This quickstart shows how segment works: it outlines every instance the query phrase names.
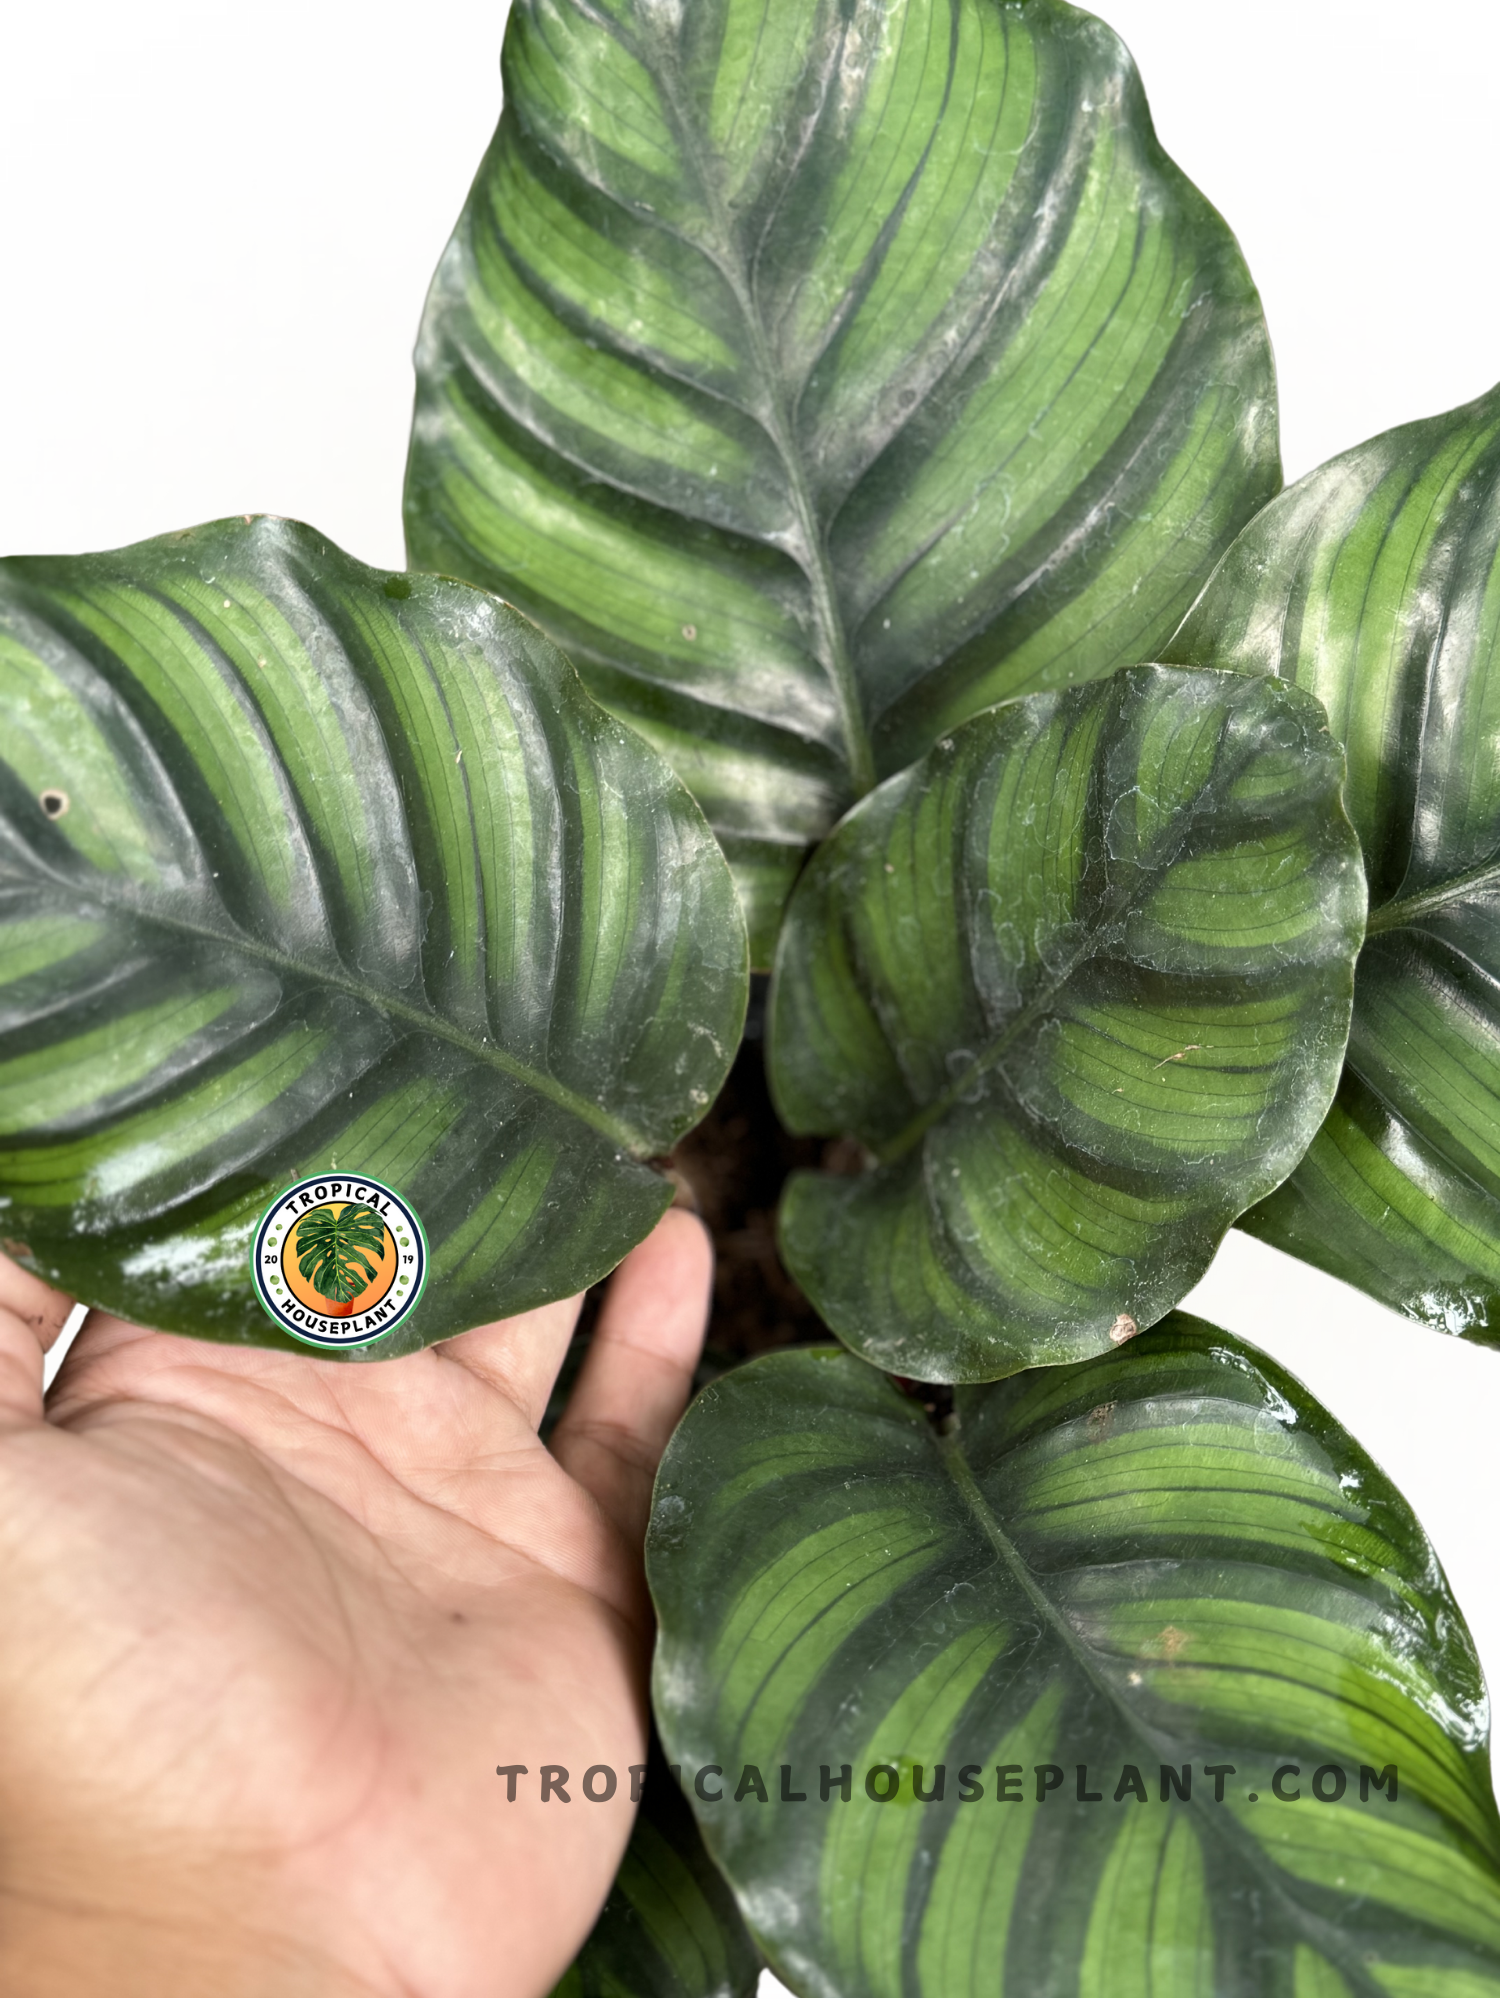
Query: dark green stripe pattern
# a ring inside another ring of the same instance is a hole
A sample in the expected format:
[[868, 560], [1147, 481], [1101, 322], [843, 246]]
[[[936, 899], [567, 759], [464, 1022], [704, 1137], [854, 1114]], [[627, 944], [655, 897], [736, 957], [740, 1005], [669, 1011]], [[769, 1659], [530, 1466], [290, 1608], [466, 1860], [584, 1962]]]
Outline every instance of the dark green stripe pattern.
[[338, 1169], [391, 1183], [417, 1207], [431, 1247], [423, 1302], [395, 1335], [360, 1351], [379, 1358], [575, 1291], [605, 1273], [653, 1225], [671, 1190], [646, 1164], [703, 1115], [733, 1058], [746, 1002], [746, 944], [730, 876], [699, 812], [662, 760], [591, 702], [560, 653], [524, 618], [471, 586], [367, 570], [304, 526], [247, 516], [102, 555], [0, 563], [0, 1232], [13, 1252], [77, 1296], [173, 1331], [286, 1345], [251, 1295], [246, 1257], [257, 1216], [284, 1185]]
[[1027, 697], [974, 719], [855, 809], [812, 859], [787, 909], [770, 1000], [769, 1075], [781, 1118], [796, 1132], [856, 1136], [871, 1160], [861, 1174], [796, 1174], [782, 1199], [781, 1236], [785, 1259], [829, 1326], [862, 1357], [903, 1376], [939, 1382], [993, 1380], [1028, 1365], [1082, 1359], [1161, 1317], [1201, 1276], [1232, 1219], [1279, 1183], [1305, 1151], [1332, 1099], [1343, 1057], [1365, 904], [1357, 841], [1338, 800], [1343, 764], [1317, 702], [1277, 681], [1146, 665], [1066, 693]]
[[1224, 546], [1280, 482], [1273, 375], [1258, 298], [1225, 224], [1160, 151], [1130, 56], [1100, 21], [1056, 0], [806, 0], [515, 0], [504, 41], [504, 115], [434, 281], [422, 330], [406, 507], [411, 562], [499, 588], [559, 638], [598, 697], [636, 722], [674, 762], [725, 843], [750, 914], [760, 964], [800, 857], [851, 802], [976, 710], [1018, 693], [1091, 679], [1157, 653]]
[[1270, 506], [1233, 547], [1170, 647], [1171, 658], [1282, 676], [1318, 695], [1347, 751], [1349, 809], [1363, 844], [1370, 894], [1369, 940], [1359, 961], [1348, 1063], [1336, 1101], [1306, 1160], [1280, 1192], [1241, 1225], [1430, 1326], [1500, 1346], [1500, 388], [1467, 407], [1387, 433], [1317, 469]]
[[1432, 1550], [1399, 1493], [1307, 1392], [1251, 1347], [1180, 1314], [1118, 1354], [957, 1393], [954, 1415], [939, 1425], [876, 1373], [833, 1348], [772, 1355], [703, 1391], [669, 1447], [658, 1483], [647, 1561], [661, 1624], [654, 1702], [667, 1753], [699, 1793], [698, 1821], [772, 1967], [799, 1993], [897, 1995], [1500, 1994], [1500, 1823], [1490, 1785], [1485, 1691], [1471, 1641]]
[[694, 1996], [739, 1996], [755, 1994], [762, 1960], [742, 1922], [734, 1896], [709, 1857], [691, 1813], [653, 1738], [643, 1801], [613, 1888], [589, 1938], [554, 1990], [555, 2000], [589, 2000], [589, 1996], [656, 1996], [658, 2000], [694, 2000]]

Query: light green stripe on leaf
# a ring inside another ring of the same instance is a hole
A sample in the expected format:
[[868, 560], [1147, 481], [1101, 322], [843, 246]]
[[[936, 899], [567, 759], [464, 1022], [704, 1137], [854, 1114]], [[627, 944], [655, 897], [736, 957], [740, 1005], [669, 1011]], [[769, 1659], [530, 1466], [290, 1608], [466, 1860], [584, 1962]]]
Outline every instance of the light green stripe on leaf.
[[[941, 1421], [847, 1353], [783, 1351], [719, 1378], [692, 1405], [662, 1462], [647, 1545], [659, 1624], [653, 1700], [667, 1753], [683, 1770], [724, 1766], [725, 1799], [695, 1807], [705, 1840], [759, 1945], [794, 1990], [835, 1995], [1361, 1993], [1402, 1967], [1392, 1992], [1486, 1992], [1500, 1976], [1500, 1824], [1489, 1776], [1487, 1699], [1474, 1649], [1430, 1547], [1401, 1496], [1307, 1391], [1232, 1336], [1178, 1314], [1116, 1353], [959, 1390]], [[739, 1778], [753, 1765], [767, 1796]]]
[[1462, 408], [1388, 432], [1327, 463], [1270, 504], [1233, 545], [1168, 647], [1166, 658], [1285, 678], [1319, 697], [1348, 756], [1347, 805], [1360, 836], [1370, 889], [1369, 939], [1359, 965], [1348, 1061], [1335, 1106], [1291, 1180], [1249, 1215], [1244, 1226], [1423, 1322], [1494, 1345], [1500, 1335], [1500, 897], [1500, 389]]
[[[869, 0], [839, 9], [791, 0], [701, 0], [677, 9], [635, 0], [519, 0], [507, 19], [502, 121], [428, 295], [405, 509], [412, 561], [504, 592], [568, 647], [599, 697], [658, 735], [718, 829], [802, 849], [868, 789], [978, 711], [1012, 695], [1095, 679], [1156, 653], [1229, 540], [1279, 484], [1272, 373], [1259, 302], [1225, 225], [1159, 151], [1129, 54], [1102, 24], [1059, 0]], [[825, 764], [816, 813], [786, 777], [804, 772], [811, 745]], [[751, 739], [769, 767], [763, 783], [735, 783]], [[754, 905], [758, 963], [775, 913]]]
[[701, 816], [661, 758], [593, 704], [558, 651], [512, 609], [465, 584], [368, 570], [306, 527], [262, 516], [212, 524], [105, 555], [0, 562], [0, 703], [8, 718], [0, 837], [11, 892], [0, 927], [0, 1022], [9, 1037], [0, 1073], [0, 1200], [35, 1269], [83, 1300], [167, 1329], [238, 1341], [285, 1343], [253, 1295], [246, 1262], [258, 1215], [296, 1178], [343, 1170], [388, 1181], [414, 1204], [430, 1242], [432, 1278], [413, 1317], [366, 1354], [396, 1353], [577, 1291], [605, 1275], [656, 1220], [671, 1190], [648, 1165], [703, 1115], [733, 1059], [745, 1002], [745, 938], [730, 874]]
[[1197, 1281], [1231, 1220], [1275, 1187], [1301, 1157], [1330, 1103], [1343, 1057], [1364, 908], [1357, 844], [1339, 803], [1341, 764], [1320, 709], [1297, 691], [1238, 675], [1143, 666], [1069, 692], [1016, 701], [971, 721], [852, 811], [803, 872], [786, 910], [769, 1005], [769, 1073], [779, 1112], [794, 1131], [857, 1137], [875, 1163], [856, 1177], [798, 1172], [783, 1195], [780, 1228], [785, 1259], [825, 1320], [868, 1361], [919, 1380], [988, 1380], [1030, 1363], [1076, 1358], [1160, 1317]]

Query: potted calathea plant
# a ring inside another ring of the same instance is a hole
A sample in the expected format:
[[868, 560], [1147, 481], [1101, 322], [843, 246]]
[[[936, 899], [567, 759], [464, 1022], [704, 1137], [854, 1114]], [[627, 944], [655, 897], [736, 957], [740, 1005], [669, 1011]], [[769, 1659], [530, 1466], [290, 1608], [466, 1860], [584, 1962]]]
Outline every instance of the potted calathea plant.
[[[714, 1369], [662, 1464], [649, 1543], [661, 1760], [613, 1895], [563, 1990], [685, 1994], [751, 1991], [763, 1961], [803, 1993], [1490, 1993], [1500, 1990], [1500, 1842], [1477, 1657], [1430, 1546], [1399, 1492], [1310, 1394], [1242, 1340], [1175, 1311], [1233, 1221], [1420, 1320], [1493, 1344], [1500, 1301], [1500, 394], [1361, 445], [1282, 493], [1270, 351], [1257, 295], [1227, 226], [1156, 145], [1139, 79], [1112, 31], [1061, 0], [515, 0], [504, 41], [504, 112], [427, 301], [406, 499], [411, 571], [372, 572], [304, 527], [245, 517], [100, 556], [0, 564], [4, 1232], [14, 1254], [81, 1297], [169, 1329], [382, 1358], [599, 1280], [687, 1181], [741, 1263], [711, 1338]], [[785, 1171], [777, 1262], [744, 1213]]]

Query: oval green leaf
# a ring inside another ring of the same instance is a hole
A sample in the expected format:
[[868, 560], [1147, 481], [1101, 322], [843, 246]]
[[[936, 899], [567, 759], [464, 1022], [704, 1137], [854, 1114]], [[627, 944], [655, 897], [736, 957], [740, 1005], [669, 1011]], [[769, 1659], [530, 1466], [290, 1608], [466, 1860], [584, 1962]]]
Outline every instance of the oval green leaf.
[[1469, 406], [1383, 434], [1310, 474], [1269, 507], [1232, 548], [1170, 647], [1171, 658], [1283, 676], [1319, 696], [1347, 750], [1347, 805], [1361, 839], [1369, 881], [1369, 940], [1360, 958], [1347, 1066], [1335, 1104], [1303, 1164], [1242, 1226], [1427, 1324], [1500, 1346], [1500, 387]]
[[854, 810], [808, 866], [788, 907], [771, 995], [769, 1077], [783, 1119], [796, 1132], [854, 1135], [874, 1158], [861, 1175], [797, 1174], [784, 1195], [780, 1229], [785, 1259], [828, 1324], [863, 1357], [900, 1375], [933, 1381], [990, 1380], [1036, 1363], [1079, 1359], [1161, 1317], [1201, 1276], [1230, 1221], [1289, 1173], [1316, 1131], [1338, 1083], [1364, 908], [1358, 845], [1338, 802], [1342, 763], [1317, 702], [1278, 682], [1144, 665], [1068, 693], [1028, 697], [977, 718]]
[[557, 649], [509, 607], [464, 584], [369, 571], [305, 527], [267, 518], [218, 523], [106, 555], [0, 562], [0, 1028], [0, 1236], [36, 1269], [86, 1300], [172, 1330], [283, 1345], [252, 1295], [246, 1258], [258, 1214], [292, 1180], [341, 1169], [394, 1184], [422, 1217], [431, 1252], [422, 1304], [371, 1356], [402, 1351], [579, 1289], [608, 1270], [651, 1227], [671, 1190], [647, 1165], [703, 1114], [733, 1057], [746, 1000], [745, 937], [728, 871], [695, 805], [656, 753], [593, 705]]
[[422, 333], [406, 507], [411, 561], [503, 590], [563, 642], [596, 695], [649, 733], [702, 802], [736, 869], [761, 964], [802, 853], [850, 803], [970, 714], [1012, 694], [1094, 678], [1157, 652], [1230, 537], [1280, 484], [1273, 377], [1259, 301], [1227, 227], [1157, 146], [1135, 67], [1107, 27], [1059, 0], [697, 0], [683, 8], [626, 0], [515, 0], [504, 45], [504, 116], [433, 284]]
[[691, 1813], [653, 1738], [642, 1804], [614, 1885], [592, 1932], [554, 1991], [555, 2000], [588, 2000], [588, 1996], [657, 1996], [657, 2000], [696, 2000], [696, 1996], [746, 1996], [756, 1992], [762, 1961], [742, 1921], [732, 1892], [711, 1861]]
[[1490, 1785], [1487, 1704], [1474, 1648], [1431, 1548], [1398, 1492], [1308, 1393], [1252, 1348], [1179, 1314], [1120, 1354], [956, 1394], [956, 1419], [939, 1428], [876, 1373], [835, 1350], [804, 1350], [759, 1360], [703, 1391], [669, 1447], [659, 1479], [647, 1559], [661, 1624], [654, 1701], [667, 1751], [699, 1791], [699, 1824], [771, 1963], [797, 1992], [845, 1994], [1494, 1994], [1500, 1991], [1500, 1823]]

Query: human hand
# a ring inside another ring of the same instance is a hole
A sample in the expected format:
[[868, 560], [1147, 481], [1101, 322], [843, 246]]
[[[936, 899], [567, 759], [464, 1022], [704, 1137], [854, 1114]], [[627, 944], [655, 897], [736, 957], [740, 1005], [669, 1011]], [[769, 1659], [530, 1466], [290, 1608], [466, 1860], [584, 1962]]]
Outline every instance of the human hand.
[[[706, 1320], [712, 1250], [696, 1219], [673, 1210], [617, 1271], [567, 1413], [546, 1449], [535, 1435], [581, 1303], [561, 1302], [400, 1360], [363, 1364], [198, 1342], [91, 1315], [42, 1409], [43, 1356], [70, 1303], [0, 1258], [0, 1991], [43, 1993], [545, 1993], [573, 1957], [607, 1892], [633, 1820], [626, 1766], [645, 1762], [650, 1616], [640, 1553], [655, 1464], [688, 1396]], [[576, 1781], [598, 1762], [621, 1774], [613, 1800], [587, 1804]], [[539, 1802], [541, 1764], [566, 1765], [572, 1806]], [[497, 1764], [531, 1767], [511, 1804]]]

